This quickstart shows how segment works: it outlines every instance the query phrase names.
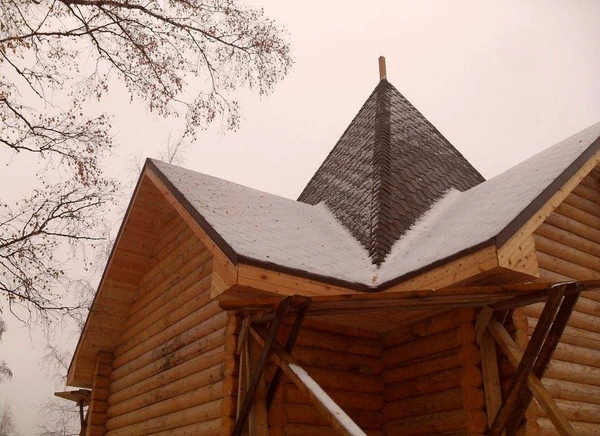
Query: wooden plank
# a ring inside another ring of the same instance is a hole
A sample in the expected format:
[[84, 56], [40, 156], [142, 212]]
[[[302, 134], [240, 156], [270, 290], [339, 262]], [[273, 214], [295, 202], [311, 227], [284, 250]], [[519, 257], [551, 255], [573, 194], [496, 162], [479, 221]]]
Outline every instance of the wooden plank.
[[233, 436], [238, 436], [242, 434], [242, 431], [249, 413], [262, 376], [264, 371], [268, 355], [270, 354], [271, 348], [276, 342], [276, 338], [277, 332], [290, 303], [291, 297], [287, 297], [282, 300], [278, 310], [277, 315], [271, 324], [263, 346], [263, 350], [253, 369], [253, 374], [242, 405], [239, 411], [237, 420], [232, 433]]
[[[273, 353], [273, 359], [291, 381], [306, 395], [332, 426], [338, 434], [349, 436], [367, 436], [352, 420], [306, 372], [294, 360], [285, 350], [281, 345], [276, 342], [272, 344]], [[264, 328], [257, 326], [251, 329], [251, 333], [261, 345], [266, 346], [267, 337]]]
[[513, 416], [519, 416], [519, 422], [525, 411], [518, 408], [523, 406], [519, 401], [520, 396], [524, 395], [523, 391], [529, 376], [532, 372], [537, 357], [544, 344], [549, 331], [551, 327], [555, 316], [560, 307], [565, 292], [566, 286], [561, 286], [554, 289], [545, 305], [542, 315], [528, 345], [522, 358], [519, 363], [506, 399], [497, 414], [490, 428], [489, 434], [492, 436], [500, 436], [505, 429], [511, 434], [507, 426]]
[[[579, 292], [565, 297], [548, 333], [547, 337], [538, 353], [532, 372], [540, 379], [542, 379], [554, 352], [559, 343], [565, 328], [579, 298]], [[532, 398], [530, 391], [524, 391], [518, 398], [518, 405], [514, 414], [509, 421], [507, 429], [508, 433], [516, 430], [526, 411]], [[536, 334], [537, 326], [532, 336], [532, 340]], [[540, 319], [538, 326], [542, 321]]]
[[[564, 435], [574, 435], [576, 434], [569, 422], [565, 418], [561, 412], [553, 399], [546, 390], [538, 377], [531, 373], [527, 379], [527, 386], [547, 415], [552, 421], [556, 428]], [[523, 353], [511, 337], [502, 324], [493, 318], [488, 325], [489, 330], [502, 350], [507, 356], [514, 367], [518, 367], [523, 355]]]
[[477, 319], [475, 330], [477, 343], [479, 344], [481, 356], [481, 366], [483, 377], [485, 401], [488, 421], [490, 426], [493, 422], [502, 404], [502, 399], [497, 357], [494, 339], [488, 331], [487, 326], [495, 311], [487, 306], [483, 307]]
[[[307, 307], [311, 304], [309, 299], [299, 310], [296, 316], [291, 330], [286, 341], [285, 350], [289, 353], [291, 353], [299, 335], [302, 324], [306, 316]], [[277, 391], [280, 385], [283, 374], [281, 368], [277, 367], [276, 371], [269, 386], [266, 397], [267, 411], [271, 408]]]

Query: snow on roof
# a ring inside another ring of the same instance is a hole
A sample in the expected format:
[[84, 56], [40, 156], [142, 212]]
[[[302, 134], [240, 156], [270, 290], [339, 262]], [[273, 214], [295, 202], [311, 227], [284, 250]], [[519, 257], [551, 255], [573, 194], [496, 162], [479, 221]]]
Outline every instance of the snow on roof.
[[298, 271], [328, 279], [374, 288], [485, 243], [491, 244], [517, 220], [525, 220], [535, 212], [530, 206], [538, 208], [565, 182], [560, 177], [570, 177], [599, 147], [600, 127], [598, 123], [540, 153], [503, 173], [464, 192], [452, 190], [435, 203], [393, 246], [391, 252], [379, 268], [373, 265], [367, 251], [348, 231], [322, 203], [313, 206], [260, 191], [154, 160], [150, 161], [181, 196], [212, 228], [239, 257], [286, 270]]
[[313, 206], [260, 191], [221, 179], [171, 165], [155, 160], [151, 160], [158, 170], [168, 179], [184, 198], [224, 240], [238, 256], [257, 261], [353, 283], [367, 283], [375, 268], [371, 263], [368, 252], [346, 229], [323, 204]]

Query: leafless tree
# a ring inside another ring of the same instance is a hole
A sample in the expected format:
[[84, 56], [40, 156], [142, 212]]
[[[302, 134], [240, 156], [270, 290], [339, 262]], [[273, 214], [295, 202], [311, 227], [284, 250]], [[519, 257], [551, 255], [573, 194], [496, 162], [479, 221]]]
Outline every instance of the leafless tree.
[[0, 414], [0, 436], [18, 436], [18, 433], [15, 427], [13, 419], [12, 410], [9, 403], [7, 401], [4, 405]]
[[[0, 360], [0, 383], [4, 381], [8, 380], [12, 378], [12, 372], [5, 361], [4, 360]], [[4, 321], [0, 318], [0, 339], [1, 341], [2, 336], [6, 330], [6, 325]]]
[[227, 129], [236, 129], [240, 120], [238, 102], [226, 97], [241, 86], [265, 95], [285, 76], [292, 63], [289, 46], [280, 28], [260, 10], [240, 5], [236, 0], [4, 0], [0, 4], [0, 148], [17, 156], [29, 155], [37, 158], [41, 183], [32, 193], [14, 204], [0, 203], [0, 294], [7, 298], [11, 309], [18, 304], [48, 321], [54, 308], [60, 313], [74, 309], [61, 298], [71, 286], [63, 265], [74, 257], [82, 258], [77, 250], [102, 238], [102, 212], [116, 192], [117, 184], [104, 173], [102, 159], [111, 153], [116, 143], [110, 131], [110, 115], [85, 116], [85, 104], [91, 100], [100, 99], [117, 80], [124, 84], [131, 98], [145, 103], [149, 109], [165, 117], [182, 115], [185, 119], [184, 138], [193, 140], [196, 131], [219, 119]]

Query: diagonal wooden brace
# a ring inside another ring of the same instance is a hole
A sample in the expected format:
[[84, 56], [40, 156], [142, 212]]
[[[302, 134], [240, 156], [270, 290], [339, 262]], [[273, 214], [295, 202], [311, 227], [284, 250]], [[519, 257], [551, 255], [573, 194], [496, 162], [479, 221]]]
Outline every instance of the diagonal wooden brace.
[[[301, 327], [306, 315], [306, 312], [311, 301], [311, 298], [305, 298], [297, 313], [291, 330], [288, 336], [285, 346], [286, 352], [291, 354], [292, 351], [300, 332]], [[268, 389], [266, 397], [267, 410], [270, 410], [274, 400], [277, 390], [279, 387], [283, 374], [281, 368], [278, 366]]]
[[[352, 420], [329, 396], [292, 357], [278, 342], [272, 343], [273, 359], [286, 375], [312, 403], [319, 412], [325, 417], [336, 432], [341, 435], [350, 436], [367, 436]], [[252, 328], [250, 332], [255, 339], [263, 346], [267, 347], [267, 332], [259, 326]]]
[[284, 318], [291, 301], [292, 297], [286, 297], [281, 302], [277, 310], [274, 318], [267, 333], [263, 350], [256, 364], [243, 402], [241, 407], [238, 411], [237, 419], [231, 435], [236, 436], [241, 435], [247, 418], [251, 408], [261, 378], [264, 372], [265, 366], [272, 347], [276, 342], [276, 335], [280, 325]]
[[[565, 296], [544, 343], [539, 353], [532, 370], [533, 374], [541, 380], [547, 368], [564, 330], [577, 302], [579, 297], [579, 293], [569, 295]], [[514, 434], [517, 430], [520, 423], [532, 399], [531, 391], [525, 390], [518, 398], [518, 403], [513, 414], [508, 422], [507, 429], [507, 434]]]
[[[526, 385], [557, 429], [563, 435], [576, 435], [575, 431], [558, 408], [554, 400], [548, 393], [538, 377], [530, 371], [526, 378]], [[504, 353], [506, 354], [513, 366], [519, 367], [524, 358], [524, 354], [501, 323], [492, 317], [488, 325], [489, 330]], [[499, 427], [500, 433], [506, 427]]]
[[[528, 378], [532, 371], [539, 353], [544, 345], [546, 338], [561, 304], [563, 296], [566, 287], [562, 286], [555, 289], [550, 295], [545, 305], [541, 316], [522, 358], [519, 363], [507, 396], [490, 427], [489, 436], [500, 436], [506, 428], [510, 418], [517, 413], [521, 418], [524, 411], [519, 410], [520, 403], [518, 398], [523, 395]], [[509, 436], [511, 433], [507, 431]]]

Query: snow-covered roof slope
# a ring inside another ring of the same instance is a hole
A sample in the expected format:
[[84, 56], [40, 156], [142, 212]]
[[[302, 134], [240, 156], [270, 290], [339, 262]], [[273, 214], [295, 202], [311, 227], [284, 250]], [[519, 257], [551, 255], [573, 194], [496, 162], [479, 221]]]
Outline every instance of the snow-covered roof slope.
[[155, 160], [149, 160], [176, 190], [175, 196], [187, 202], [223, 240], [229, 247], [221, 247], [225, 253], [232, 250], [239, 259], [246, 259], [352, 283], [367, 283], [374, 270], [366, 250], [346, 229], [323, 204], [313, 206], [256, 190], [231, 182], [171, 165]]
[[[423, 268], [473, 247], [484, 245], [493, 240], [499, 247], [536, 212], [599, 147], [600, 127], [598, 123], [534, 156], [499, 175], [464, 192], [451, 191], [431, 208], [409, 231], [406, 235], [395, 244], [380, 273], [379, 279], [382, 284]], [[596, 146], [590, 146], [596, 141]]]
[[207, 232], [234, 261], [248, 261], [290, 272], [298, 272], [326, 280], [356, 285], [360, 288], [375, 288], [474, 249], [495, 243], [501, 245], [573, 174], [585, 163], [600, 146], [600, 122], [542, 152], [505, 172], [464, 192], [451, 190], [431, 207], [392, 247], [391, 252], [378, 269], [373, 265], [368, 252], [348, 231], [322, 203], [313, 206], [259, 191], [230, 182], [153, 160], [148, 162], [181, 202], [188, 208]]

